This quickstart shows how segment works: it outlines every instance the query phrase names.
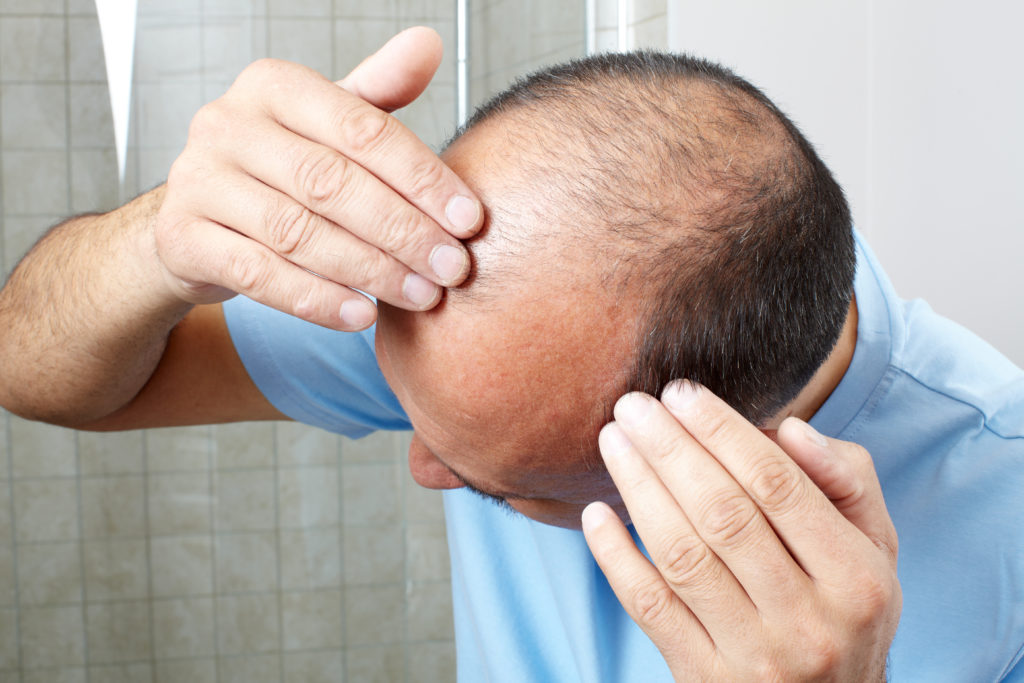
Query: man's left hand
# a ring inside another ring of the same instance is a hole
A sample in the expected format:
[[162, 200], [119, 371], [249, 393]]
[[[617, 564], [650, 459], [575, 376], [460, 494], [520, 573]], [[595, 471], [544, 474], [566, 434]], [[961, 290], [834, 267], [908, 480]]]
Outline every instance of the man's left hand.
[[886, 658], [899, 620], [901, 593], [896, 573], [897, 541], [868, 452], [855, 444], [824, 438], [799, 419], [789, 418], [781, 424], [774, 442], [705, 388], [678, 381], [664, 391], [661, 402], [646, 394], [626, 394], [615, 406], [615, 419], [600, 434], [601, 453], [652, 561], [641, 554], [623, 523], [604, 502], [590, 505], [583, 514], [583, 527], [589, 546], [624, 608], [659, 648], [677, 681], [706, 680], [799, 681], [803, 680], [878, 681], [885, 679]]

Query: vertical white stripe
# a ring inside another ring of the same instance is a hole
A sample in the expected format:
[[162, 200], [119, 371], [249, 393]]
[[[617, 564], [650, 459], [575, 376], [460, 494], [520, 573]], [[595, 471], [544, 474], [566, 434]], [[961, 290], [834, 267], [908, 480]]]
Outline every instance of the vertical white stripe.
[[110, 99], [119, 172], [119, 180], [123, 185], [125, 173], [127, 136], [130, 122], [132, 78], [137, 14], [137, 0], [96, 0], [96, 4], [102, 39]]

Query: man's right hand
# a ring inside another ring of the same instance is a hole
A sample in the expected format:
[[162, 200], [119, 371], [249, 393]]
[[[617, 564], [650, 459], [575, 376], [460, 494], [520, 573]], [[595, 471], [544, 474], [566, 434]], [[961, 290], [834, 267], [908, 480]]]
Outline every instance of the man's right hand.
[[192, 122], [186, 148], [170, 170], [165, 197], [154, 229], [158, 256], [173, 294], [190, 303], [215, 303], [239, 293], [305, 320], [340, 330], [361, 330], [374, 322], [377, 311], [370, 300], [356, 289], [410, 311], [430, 309], [440, 300], [441, 287], [459, 284], [468, 274], [470, 259], [458, 240], [472, 236], [482, 225], [483, 207], [467, 186], [415, 135], [387, 113], [411, 102], [423, 91], [441, 62], [441, 40], [431, 29], [417, 28], [400, 33], [337, 85], [304, 66], [272, 60], [258, 61], [245, 70], [224, 96], [201, 109]]

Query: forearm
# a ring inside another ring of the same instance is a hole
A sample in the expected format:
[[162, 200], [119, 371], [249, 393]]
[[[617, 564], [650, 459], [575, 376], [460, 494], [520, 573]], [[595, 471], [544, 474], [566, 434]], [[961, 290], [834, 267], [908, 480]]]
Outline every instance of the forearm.
[[29, 418], [73, 426], [109, 414], [127, 403], [144, 385], [161, 357], [169, 332], [192, 306], [172, 294], [163, 279], [152, 236], [152, 227], [164, 195], [161, 187], [110, 213], [76, 218], [55, 228], [35, 246], [14, 271], [0, 296], [0, 405]]

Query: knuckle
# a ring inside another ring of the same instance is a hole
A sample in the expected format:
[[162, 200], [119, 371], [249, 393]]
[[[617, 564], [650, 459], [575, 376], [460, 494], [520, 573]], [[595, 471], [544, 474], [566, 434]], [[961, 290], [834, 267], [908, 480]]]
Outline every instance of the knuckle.
[[424, 198], [437, 193], [439, 189], [443, 187], [446, 179], [445, 169], [435, 160], [415, 162], [409, 170], [410, 176], [410, 196], [414, 198]]
[[299, 204], [290, 203], [282, 208], [273, 210], [267, 219], [269, 245], [278, 253], [284, 256], [290, 256], [304, 249], [312, 242], [316, 226], [316, 216], [310, 210]]
[[825, 678], [835, 671], [840, 662], [842, 653], [839, 642], [826, 630], [818, 630], [813, 633], [805, 633], [802, 642], [803, 663], [804, 669], [802, 675], [814, 680]]
[[802, 499], [803, 489], [801, 485], [801, 481], [793, 467], [787, 466], [784, 462], [770, 461], [759, 465], [750, 480], [750, 492], [758, 503], [767, 511], [778, 513], [793, 509], [798, 506]]
[[635, 589], [632, 598], [632, 611], [638, 624], [648, 628], [656, 626], [671, 613], [676, 597], [670, 588], [662, 582], [651, 578]]
[[706, 504], [700, 517], [702, 533], [713, 546], [734, 547], [743, 543], [753, 530], [759, 513], [748, 498], [741, 493], [727, 493], [714, 497]]
[[344, 190], [351, 180], [352, 169], [349, 161], [340, 155], [313, 151], [305, 155], [298, 164], [295, 171], [295, 185], [311, 204], [318, 206], [335, 204], [342, 199], [345, 194]]
[[225, 273], [228, 287], [239, 292], [249, 294], [258, 293], [263, 290], [269, 271], [269, 256], [259, 251], [241, 251], [232, 253], [225, 265]]
[[664, 556], [661, 570], [662, 574], [669, 585], [675, 588], [686, 586], [701, 585], [709, 581], [713, 577], [715, 557], [706, 544], [691, 538], [681, 538], [674, 541]]
[[388, 252], [394, 254], [411, 253], [415, 248], [418, 241], [424, 233], [423, 217], [414, 210], [402, 210], [393, 214], [383, 221], [378, 230], [375, 241]]
[[394, 119], [386, 113], [369, 105], [359, 105], [343, 110], [339, 115], [338, 129], [346, 149], [356, 152], [364, 152], [369, 149], [377, 147], [390, 137], [394, 129]]
[[249, 64], [241, 73], [236, 82], [252, 81], [257, 82], [263, 82], [280, 69], [282, 61], [274, 58], [265, 57], [256, 60]]
[[751, 672], [750, 680], [762, 682], [769, 682], [784, 681], [785, 679], [780, 670], [779, 664], [776, 658], [765, 652], [759, 652], [751, 656], [749, 665]]

